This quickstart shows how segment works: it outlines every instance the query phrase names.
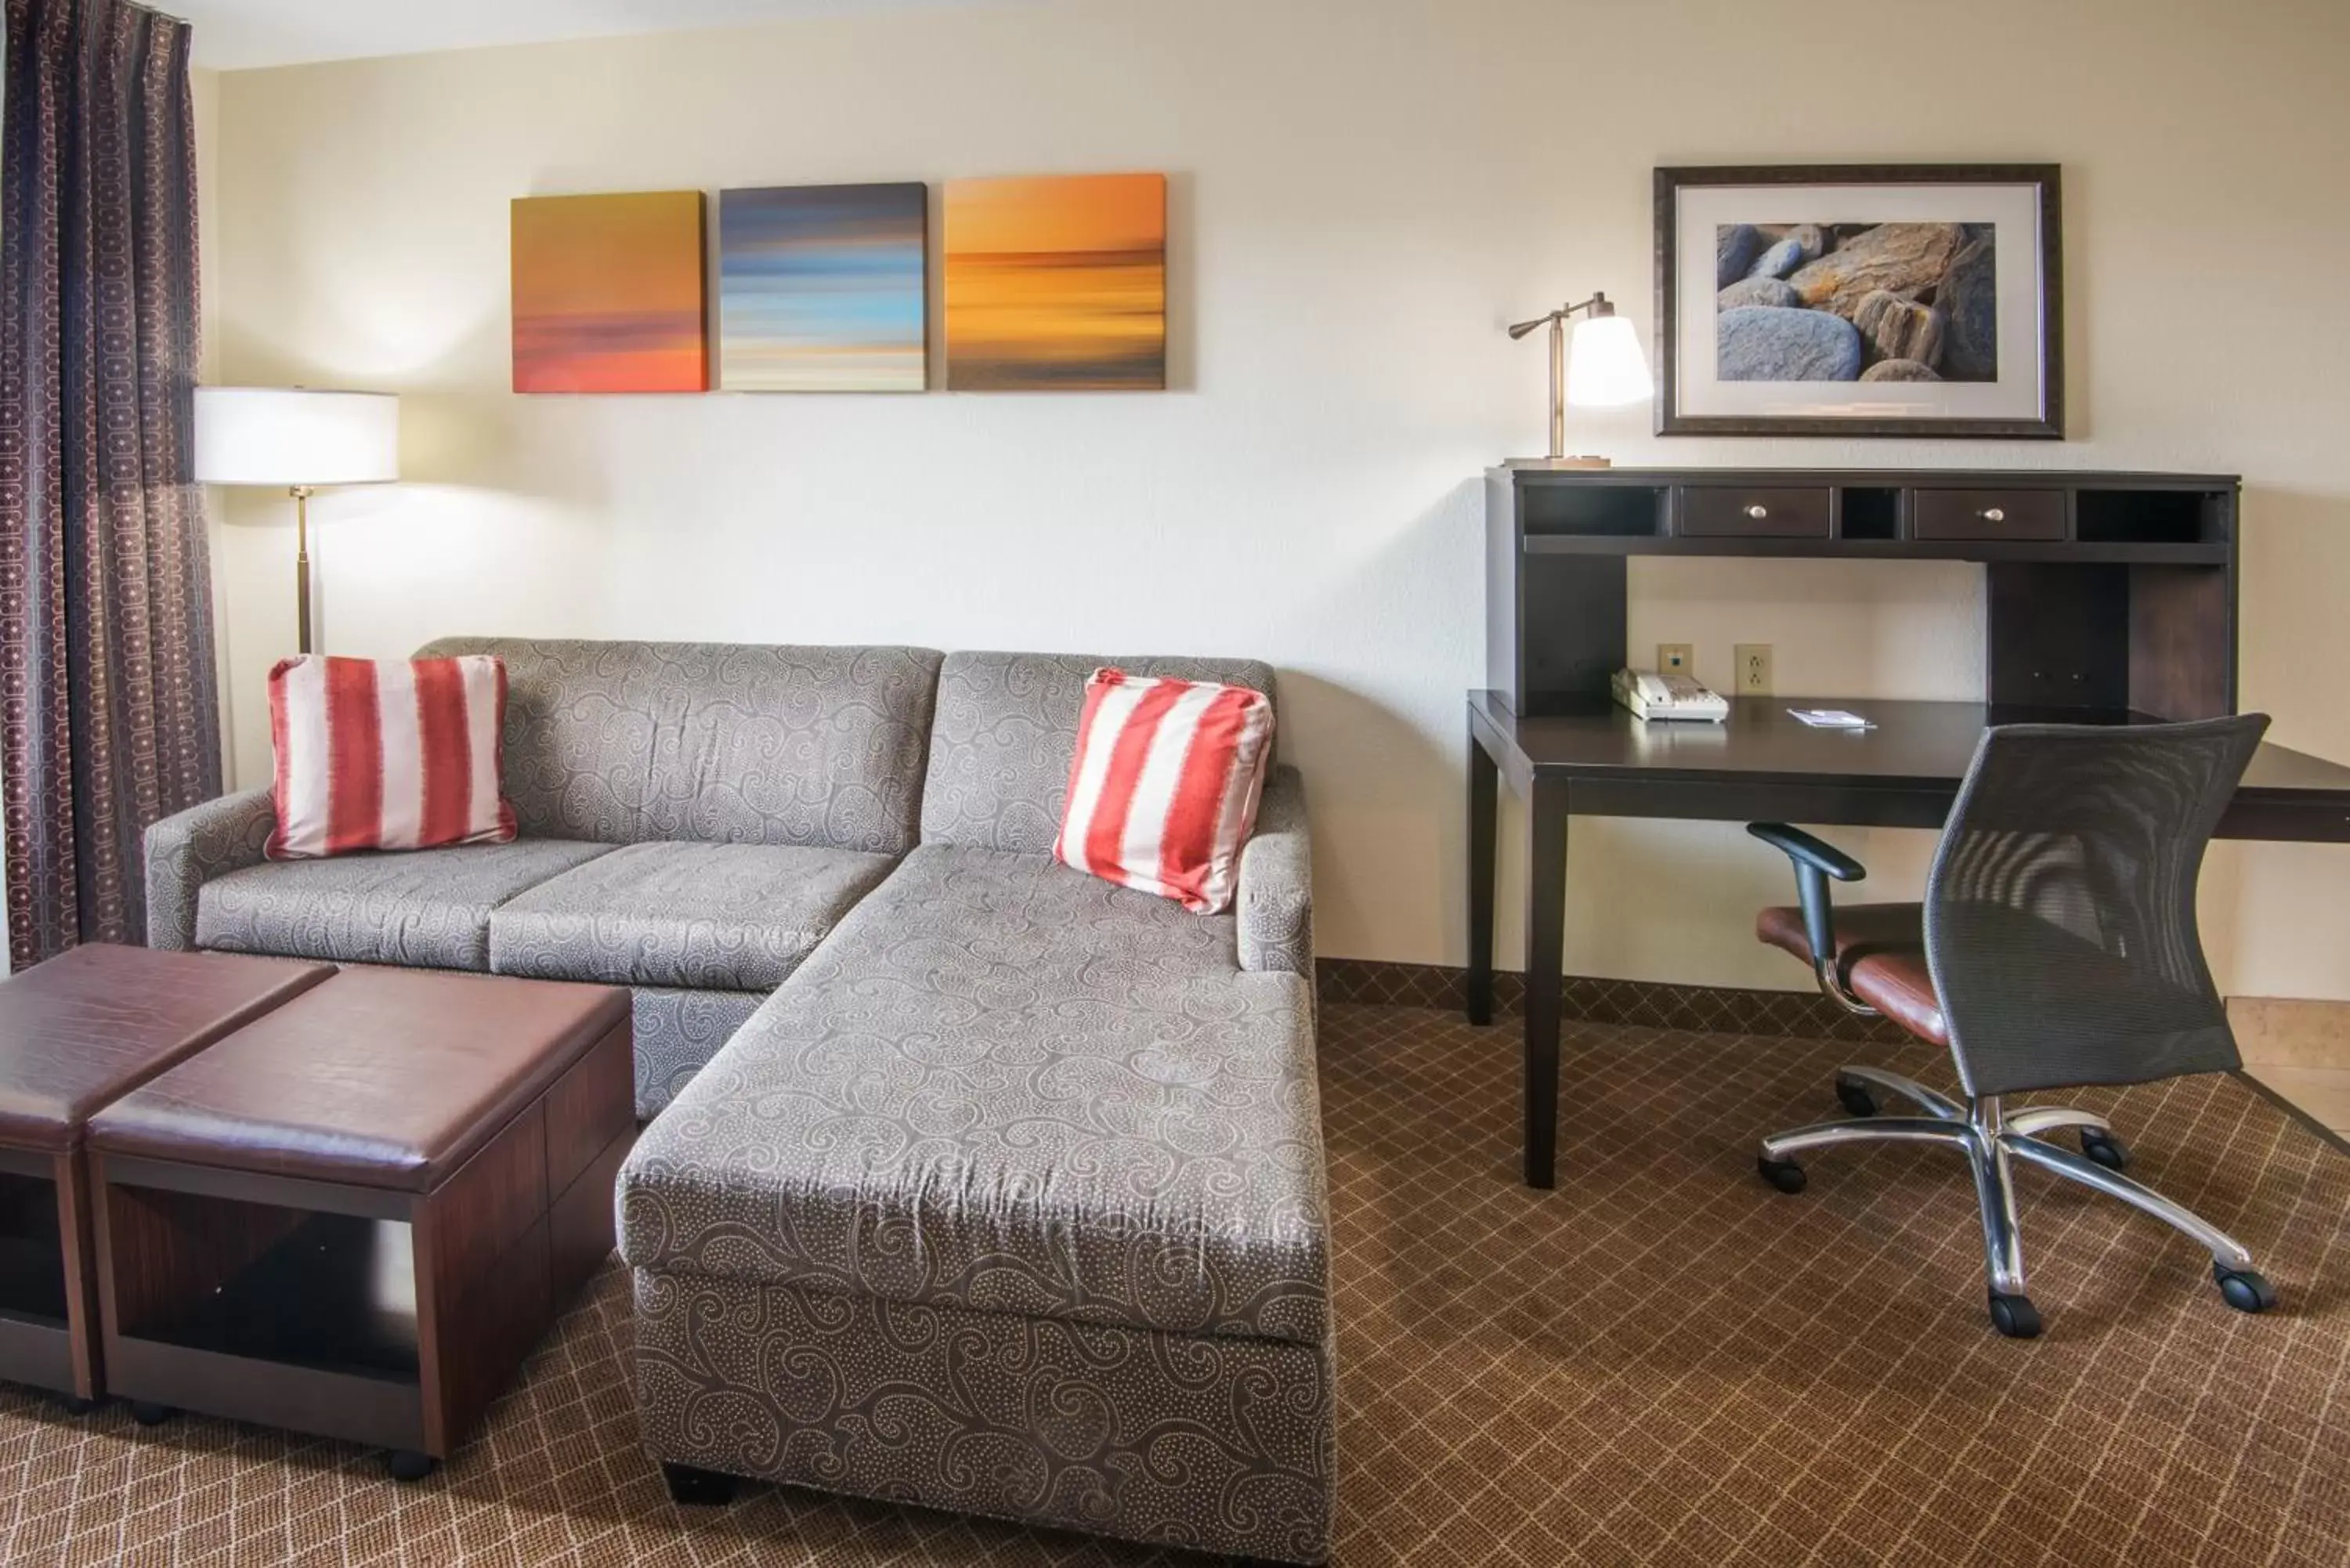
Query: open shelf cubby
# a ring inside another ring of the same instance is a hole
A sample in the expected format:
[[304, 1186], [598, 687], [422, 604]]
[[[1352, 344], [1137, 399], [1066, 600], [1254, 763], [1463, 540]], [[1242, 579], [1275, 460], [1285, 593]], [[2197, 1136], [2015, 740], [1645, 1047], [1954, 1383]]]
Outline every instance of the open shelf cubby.
[[1841, 521], [1838, 536], [1847, 540], [1892, 541], [1900, 537], [1900, 492], [1899, 488], [1852, 486], [1842, 491]]
[[2221, 544], [2227, 542], [2228, 495], [2187, 490], [2085, 489], [2074, 499], [2076, 537], [2083, 544]]
[[1669, 491], [1650, 485], [1571, 484], [1528, 484], [1525, 493], [1525, 529], [1530, 535], [1590, 537], [1655, 537], [1663, 534]]
[[52, 1326], [64, 1326], [68, 1313], [67, 1283], [56, 1183], [47, 1179], [13, 1172], [0, 1172], [0, 1315]]
[[411, 1227], [405, 1221], [306, 1210], [181, 1191], [116, 1187], [110, 1194], [116, 1204], [135, 1203], [193, 1247], [219, 1248], [220, 1267], [165, 1272], [124, 1314], [123, 1333], [149, 1342], [315, 1371], [412, 1383], [419, 1377], [418, 1325]]

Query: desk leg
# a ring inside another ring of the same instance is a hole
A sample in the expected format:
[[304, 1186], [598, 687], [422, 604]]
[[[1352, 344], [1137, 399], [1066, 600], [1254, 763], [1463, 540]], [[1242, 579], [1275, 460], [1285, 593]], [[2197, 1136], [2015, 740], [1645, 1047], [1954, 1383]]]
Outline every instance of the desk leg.
[[1523, 1158], [1525, 1184], [1541, 1189], [1555, 1187], [1560, 1043], [1563, 1016], [1563, 961], [1568, 820], [1566, 784], [1537, 776], [1529, 793], [1530, 847], [1527, 882], [1523, 1078]]
[[1471, 724], [1468, 747], [1468, 953], [1466, 1013], [1469, 1023], [1489, 1025], [1492, 1017], [1493, 966], [1498, 802], [1498, 770], [1494, 759], [1485, 749]]

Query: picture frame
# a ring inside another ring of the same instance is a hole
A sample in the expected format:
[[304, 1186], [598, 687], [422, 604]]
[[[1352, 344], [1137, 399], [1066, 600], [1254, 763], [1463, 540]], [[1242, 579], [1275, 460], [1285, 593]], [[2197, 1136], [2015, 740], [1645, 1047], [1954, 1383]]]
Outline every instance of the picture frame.
[[2058, 164], [1931, 164], [1659, 167], [1655, 172], [1657, 434], [1669, 435], [2062, 439], [2064, 432], [2060, 168]]
[[949, 391], [1016, 392], [1163, 391], [1167, 389], [1167, 177], [1159, 171], [955, 178], [941, 192], [943, 343]]

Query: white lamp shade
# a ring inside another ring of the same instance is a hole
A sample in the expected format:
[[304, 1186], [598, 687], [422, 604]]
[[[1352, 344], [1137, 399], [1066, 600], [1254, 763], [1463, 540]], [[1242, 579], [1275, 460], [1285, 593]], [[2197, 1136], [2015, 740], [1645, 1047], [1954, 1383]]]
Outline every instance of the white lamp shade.
[[195, 389], [194, 479], [204, 483], [290, 487], [390, 482], [398, 479], [398, 398], [393, 394], [261, 388], [201, 387]]
[[1631, 321], [1620, 316], [1609, 315], [1581, 319], [1574, 328], [1565, 395], [1566, 403], [1581, 407], [1614, 407], [1648, 400], [1655, 390], [1649, 369]]

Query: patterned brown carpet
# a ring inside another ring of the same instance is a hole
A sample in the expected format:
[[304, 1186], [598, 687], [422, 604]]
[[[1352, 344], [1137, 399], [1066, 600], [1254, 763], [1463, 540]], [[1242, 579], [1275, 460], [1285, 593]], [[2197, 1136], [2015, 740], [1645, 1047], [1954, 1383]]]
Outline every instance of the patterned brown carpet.
[[[2033, 1345], [2000, 1341], [1985, 1325], [1971, 1191], [1955, 1163], [1896, 1149], [1813, 1161], [1808, 1194], [1775, 1195], [1750, 1169], [1761, 1130], [1835, 1112], [1830, 1076], [1839, 1060], [1876, 1060], [1939, 1076], [1931, 1056], [1894, 1047], [1583, 1026], [1566, 1064], [1565, 1186], [1539, 1195], [1514, 1183], [1514, 1036], [1409, 1007], [1333, 1006], [1326, 1012], [1324, 1086], [1336, 1223], [1341, 1381], [1339, 1561], [1345, 1563], [2343, 1563], [2350, 1528], [2350, 1161], [2233, 1079], [2193, 1080], [2119, 1096], [2116, 1119], [2140, 1156], [2137, 1169], [2244, 1239], [2283, 1293], [2277, 1314], [2244, 1319], [2222, 1306], [2193, 1247], [2111, 1205], [2024, 1177], [2027, 1259], [2049, 1334]], [[0, 1554], [9, 1563], [963, 1564], [1198, 1563], [1069, 1536], [758, 1488], [726, 1511], [675, 1511], [636, 1444], [628, 1383], [626, 1298], [618, 1267], [601, 1276], [464, 1454], [425, 1484], [391, 1484], [371, 1452], [198, 1419], [143, 1431], [118, 1407], [80, 1420], [23, 1389], [0, 1389]]]

